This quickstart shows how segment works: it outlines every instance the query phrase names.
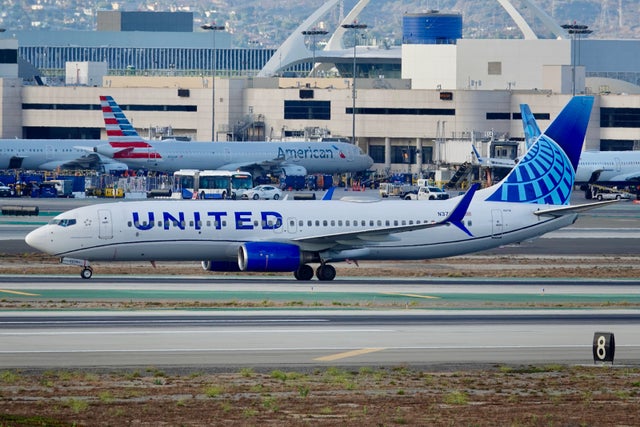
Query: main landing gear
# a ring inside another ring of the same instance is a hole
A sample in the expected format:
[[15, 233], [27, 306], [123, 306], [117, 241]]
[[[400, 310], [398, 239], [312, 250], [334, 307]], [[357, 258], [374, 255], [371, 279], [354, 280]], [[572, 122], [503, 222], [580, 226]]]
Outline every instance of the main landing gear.
[[[332, 281], [336, 276], [336, 272], [335, 268], [331, 265], [322, 263], [316, 270], [315, 274], [319, 281]], [[312, 279], [314, 274], [313, 268], [305, 263], [297, 269], [294, 273], [294, 277], [298, 280], [303, 281], [307, 281]]]
[[83, 279], [89, 279], [91, 278], [93, 273], [92, 268], [88, 267], [86, 267], [82, 269], [80, 275]]

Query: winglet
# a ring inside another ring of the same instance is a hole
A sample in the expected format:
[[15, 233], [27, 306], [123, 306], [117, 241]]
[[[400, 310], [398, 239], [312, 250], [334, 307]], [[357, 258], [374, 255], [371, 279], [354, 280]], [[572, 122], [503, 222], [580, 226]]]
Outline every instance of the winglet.
[[321, 200], [331, 200], [336, 187], [331, 186], [323, 196]]
[[485, 161], [481, 156], [479, 152], [476, 147], [472, 144], [472, 149], [475, 156], [478, 161], [478, 163], [482, 165], [483, 163], [484, 165]]
[[474, 183], [464, 195], [459, 203], [458, 203], [445, 222], [448, 222], [456, 226], [464, 232], [471, 237], [473, 237], [472, 233], [468, 230], [464, 224], [464, 217], [465, 217], [473, 196], [480, 186], [480, 183]]

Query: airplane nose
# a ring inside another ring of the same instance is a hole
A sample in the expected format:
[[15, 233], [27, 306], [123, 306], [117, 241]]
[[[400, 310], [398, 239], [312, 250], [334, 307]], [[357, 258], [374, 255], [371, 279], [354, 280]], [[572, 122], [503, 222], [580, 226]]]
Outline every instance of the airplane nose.
[[36, 229], [27, 234], [25, 238], [25, 242], [31, 247], [38, 250], [46, 253], [50, 253], [49, 248], [50, 239], [48, 231], [46, 230], [47, 226], [43, 226]]

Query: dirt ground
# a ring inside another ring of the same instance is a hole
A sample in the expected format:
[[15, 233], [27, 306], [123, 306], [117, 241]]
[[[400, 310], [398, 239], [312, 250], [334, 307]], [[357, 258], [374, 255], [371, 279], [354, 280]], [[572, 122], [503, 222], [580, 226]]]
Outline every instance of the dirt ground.
[[[640, 425], [640, 368], [611, 365], [585, 366], [552, 365], [548, 366], [370, 367], [351, 368], [319, 367], [293, 371], [273, 370], [259, 372], [248, 369], [220, 372], [183, 368], [160, 369], [152, 367], [111, 370], [48, 371], [14, 370], [0, 371], [0, 426], [208, 426], [215, 425], [264, 426], [353, 425], [390, 426], [394, 425], [449, 426], [467, 425], [480, 426], [579, 426], [602, 425], [631, 426]], [[381, 277], [391, 275], [410, 277], [494, 277], [637, 278], [640, 271], [636, 257], [608, 257], [551, 259], [530, 257], [494, 257], [473, 256], [407, 263], [338, 265], [338, 277], [358, 276]], [[34, 254], [4, 256], [0, 262], [0, 274], [77, 274], [79, 268], [59, 265], [56, 259]], [[196, 263], [159, 264], [155, 269], [140, 263], [95, 264], [96, 275], [119, 274], [200, 275], [205, 274]]]
[[333, 426], [354, 425], [389, 426], [393, 425], [446, 426], [472, 425], [477, 426], [588, 426], [592, 425], [627, 426], [640, 425], [640, 369], [608, 366], [566, 366], [516, 367], [500, 366], [450, 371], [420, 370], [406, 367], [345, 369], [335, 368], [316, 369], [310, 372], [293, 372], [278, 370], [261, 373], [246, 369], [233, 373], [213, 373], [196, 372], [181, 374], [162, 371], [154, 368], [110, 373], [55, 371], [28, 373], [12, 371], [0, 372], [0, 426], [122, 426], [202, 426], [221, 425], [303, 426], [314, 425]]

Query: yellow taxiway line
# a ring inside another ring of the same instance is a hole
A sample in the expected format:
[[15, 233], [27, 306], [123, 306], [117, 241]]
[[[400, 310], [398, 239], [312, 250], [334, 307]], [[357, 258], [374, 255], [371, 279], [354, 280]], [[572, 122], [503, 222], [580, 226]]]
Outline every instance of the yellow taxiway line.
[[361, 355], [381, 351], [386, 349], [384, 348], [365, 348], [356, 350], [320, 357], [313, 359], [316, 361], [333, 361], [350, 357], [353, 357]]
[[29, 296], [39, 296], [39, 294], [35, 294], [31, 293], [16, 291], [1, 289], [0, 288], [0, 293], [5, 293], [18, 295]]

